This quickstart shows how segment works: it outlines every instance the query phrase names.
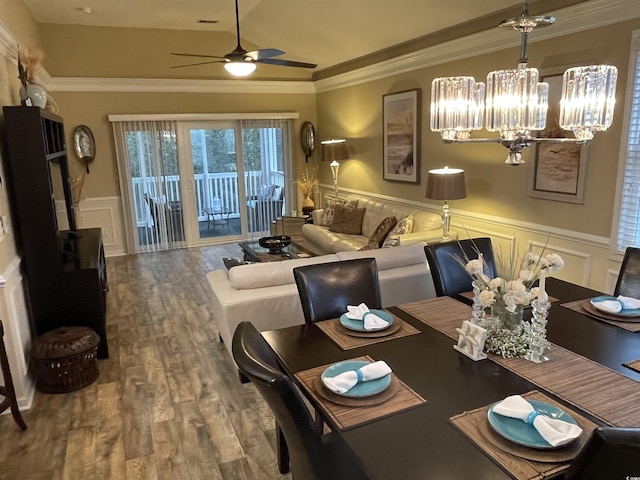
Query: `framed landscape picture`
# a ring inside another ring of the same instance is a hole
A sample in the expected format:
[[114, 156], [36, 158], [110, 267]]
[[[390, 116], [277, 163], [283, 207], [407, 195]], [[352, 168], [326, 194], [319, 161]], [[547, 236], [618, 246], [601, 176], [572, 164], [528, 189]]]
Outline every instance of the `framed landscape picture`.
[[[538, 143], [534, 145], [535, 153], [529, 176], [529, 196], [558, 201], [583, 204], [589, 153], [589, 145], [580, 145], [573, 143]], [[541, 75], [543, 81], [549, 82], [549, 106], [546, 129], [539, 133], [541, 137], [565, 138], [573, 138], [572, 134], [561, 129], [559, 123], [559, 103], [562, 86], [562, 74], [556, 74]]]
[[420, 136], [419, 132], [420, 126], [420, 88], [407, 91], [384, 95], [383, 100], [383, 179], [415, 183], [419, 183], [419, 142]]

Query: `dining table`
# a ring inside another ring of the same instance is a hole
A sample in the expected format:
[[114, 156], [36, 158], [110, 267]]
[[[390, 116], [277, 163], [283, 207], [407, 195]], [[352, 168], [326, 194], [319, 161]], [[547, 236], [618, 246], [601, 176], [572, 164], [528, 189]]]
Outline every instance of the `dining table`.
[[[546, 289], [552, 302], [548, 313], [547, 338], [551, 343], [547, 362], [534, 363], [521, 358], [506, 358], [490, 353], [487, 359], [475, 361], [454, 348], [458, 339], [456, 328], [471, 317], [471, 309], [466, 298], [439, 297], [386, 308], [399, 327], [393, 334], [371, 338], [343, 336], [336, 326], [337, 319], [262, 332], [287, 374], [291, 376], [329, 429], [337, 431], [371, 480], [456, 479], [492, 480], [512, 478], [523, 480], [561, 478], [573, 457], [596, 426], [640, 427], [640, 326], [629, 322], [626, 329], [615, 321], [589, 314], [584, 303], [603, 293], [554, 278], [547, 278]], [[497, 435], [487, 420], [491, 405], [515, 394], [550, 405], [569, 414], [584, 430], [579, 442], [559, 449], [533, 448], [516, 444]], [[333, 399], [323, 391], [318, 379], [326, 367], [349, 360], [385, 361], [394, 372], [393, 394], [383, 402], [360, 405]]]

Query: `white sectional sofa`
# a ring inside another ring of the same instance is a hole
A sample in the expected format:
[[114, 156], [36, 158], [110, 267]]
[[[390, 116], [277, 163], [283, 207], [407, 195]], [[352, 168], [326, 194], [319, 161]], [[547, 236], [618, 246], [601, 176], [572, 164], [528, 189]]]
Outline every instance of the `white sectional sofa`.
[[250, 321], [261, 331], [280, 328], [304, 323], [304, 318], [292, 270], [298, 266], [344, 260], [355, 258], [374, 257], [377, 261], [383, 306], [391, 306], [418, 300], [435, 297], [433, 282], [424, 251], [425, 243], [417, 243], [412, 245], [356, 252], [342, 252], [309, 258], [235, 266], [229, 270], [219, 269], [208, 273], [207, 277], [213, 293], [213, 314], [219, 329], [220, 336], [230, 353], [233, 334], [237, 325], [244, 320]]
[[442, 232], [442, 220], [440, 215], [409, 207], [353, 195], [346, 198], [357, 203], [357, 208], [366, 208], [362, 225], [362, 235], [357, 235], [333, 232], [322, 222], [323, 216], [323, 209], [315, 210], [312, 215], [313, 223], [305, 224], [302, 228], [305, 248], [317, 254], [323, 254], [357, 250], [367, 244], [370, 237], [380, 222], [386, 217], [395, 216], [398, 221], [410, 214], [414, 216], [414, 227], [412, 232], [397, 236], [397, 245], [406, 245], [419, 242], [433, 243], [441, 240]]

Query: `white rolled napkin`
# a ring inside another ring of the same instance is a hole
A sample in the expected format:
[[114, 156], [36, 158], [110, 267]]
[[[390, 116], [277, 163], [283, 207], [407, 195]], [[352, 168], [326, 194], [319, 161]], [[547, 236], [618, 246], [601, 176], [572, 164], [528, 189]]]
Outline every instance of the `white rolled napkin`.
[[619, 295], [617, 298], [618, 301], [622, 303], [622, 309], [640, 309], [640, 300], [635, 298]]
[[544, 439], [547, 442], [554, 447], [566, 444], [580, 436], [582, 429], [577, 425], [558, 419], [554, 419], [537, 412], [531, 404], [519, 395], [514, 395], [506, 398], [494, 406], [493, 412], [508, 417], [519, 419], [533, 426]]
[[332, 391], [339, 393], [345, 393], [356, 385], [361, 382], [378, 379], [388, 374], [393, 370], [383, 361], [377, 361], [359, 368], [361, 369], [347, 371], [331, 378], [323, 376], [322, 380], [325, 386]]
[[623, 308], [623, 306], [621, 302], [617, 300], [603, 300], [605, 301], [594, 302], [593, 304], [595, 308], [603, 312], [613, 314], [619, 313]]
[[353, 320], [359, 320], [363, 321], [365, 331], [366, 330], [380, 330], [385, 328], [390, 324], [388, 322], [377, 315], [371, 312], [365, 303], [361, 303], [360, 305], [354, 306], [348, 305], [347, 310], [346, 317]]

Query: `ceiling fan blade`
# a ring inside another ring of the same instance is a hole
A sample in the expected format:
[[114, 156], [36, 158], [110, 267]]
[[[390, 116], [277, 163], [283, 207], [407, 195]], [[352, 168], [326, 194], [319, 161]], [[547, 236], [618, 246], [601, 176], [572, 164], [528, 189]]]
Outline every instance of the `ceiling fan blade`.
[[284, 59], [268, 58], [257, 60], [256, 59], [256, 63], [270, 64], [274, 65], [294, 67], [309, 68], [316, 68], [317, 66], [316, 64], [294, 61]]
[[282, 55], [286, 52], [276, 49], [270, 48], [268, 49], [261, 49], [248, 52], [247, 51], [245, 55], [255, 60], [259, 60], [278, 56]]
[[225, 61], [223, 60], [214, 60], [210, 61], [196, 63], [188, 64], [173, 66], [168, 67], [173, 69], [178, 68], [189, 67], [194, 66], [211, 64], [216, 63], [225, 63]]
[[172, 51], [171, 55], [180, 56], [194, 57], [201, 58], [211, 58], [222, 59], [225, 58], [220, 56], [214, 55], [192, 54], [188, 53], [173, 53]]

